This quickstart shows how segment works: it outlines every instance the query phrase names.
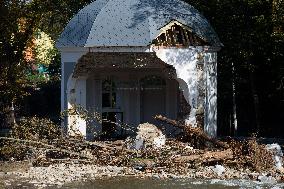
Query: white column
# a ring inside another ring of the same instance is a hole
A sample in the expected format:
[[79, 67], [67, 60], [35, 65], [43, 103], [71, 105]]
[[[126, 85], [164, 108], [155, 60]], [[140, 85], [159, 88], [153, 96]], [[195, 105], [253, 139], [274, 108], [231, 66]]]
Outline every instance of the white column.
[[205, 107], [205, 120], [204, 129], [206, 133], [212, 137], [217, 137], [217, 52], [206, 52], [204, 57], [205, 61], [205, 70], [204, 75], [205, 73], [206, 86]]
[[72, 75], [69, 78], [67, 85], [67, 99], [69, 115], [67, 119], [68, 129], [68, 134], [71, 135], [80, 135], [84, 137], [86, 137], [86, 125], [87, 127], [86, 121], [82, 116], [82, 115], [75, 114], [71, 114], [72, 110], [76, 107], [81, 107], [86, 110], [86, 78], [73, 78]]
[[165, 101], [166, 105], [166, 113], [167, 117], [171, 118], [169, 117], [171, 117], [170, 108], [171, 108], [170, 103], [171, 100], [170, 97], [171, 83], [167, 78], [166, 83], [166, 90], [165, 88], [166, 96], [166, 103]]

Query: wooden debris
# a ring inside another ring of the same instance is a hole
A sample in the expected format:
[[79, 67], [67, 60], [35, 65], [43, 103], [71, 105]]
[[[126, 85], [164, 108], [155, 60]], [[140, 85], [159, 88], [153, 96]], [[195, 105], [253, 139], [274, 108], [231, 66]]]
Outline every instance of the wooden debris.
[[175, 127], [179, 128], [183, 130], [185, 135], [188, 137], [190, 137], [194, 135], [206, 141], [210, 142], [215, 145], [222, 148], [227, 149], [229, 148], [228, 144], [225, 143], [214, 138], [209, 137], [206, 133], [203, 132], [201, 128], [195, 127], [197, 128], [193, 128], [193, 127], [189, 125], [185, 125], [178, 122], [174, 120], [169, 119], [160, 115], [156, 116], [155, 115], [155, 119], [166, 123]]
[[[194, 128], [188, 125], [160, 116], [155, 116], [156, 119], [183, 130], [183, 135], [191, 141], [192, 138], [205, 142], [209, 142], [224, 149], [211, 148], [203, 149], [193, 149], [190, 142], [187, 142], [176, 139], [167, 139], [164, 147], [157, 149], [150, 147], [146, 147], [139, 150], [132, 150], [128, 148], [129, 141], [99, 141], [89, 142], [82, 139], [74, 138], [63, 138], [34, 140], [4, 137], [0, 137], [0, 142], [6, 145], [6, 149], [14, 149], [11, 155], [15, 157], [23, 155], [31, 160], [34, 166], [47, 166], [51, 164], [63, 163], [68, 164], [76, 163], [93, 164], [100, 166], [142, 167], [151, 172], [159, 172], [158, 167], [164, 167], [172, 173], [177, 174], [187, 173], [185, 167], [195, 167], [220, 164], [238, 168], [250, 168], [253, 170], [270, 170], [274, 165], [273, 155], [267, 151], [264, 145], [258, 144], [256, 140], [250, 140], [245, 142], [229, 141], [229, 144], [210, 137], [203, 132], [200, 128]], [[22, 152], [26, 152], [27, 156]], [[282, 172], [283, 170], [278, 171]]]
[[195, 161], [201, 162], [204, 163], [215, 162], [219, 161], [223, 161], [231, 159], [233, 159], [233, 151], [230, 149], [228, 149], [224, 151], [215, 151], [217, 152], [208, 151], [203, 154], [201, 154], [195, 155], [195, 154], [187, 156], [181, 156], [174, 159], [174, 162], [179, 163], [183, 162], [184, 163], [191, 163]]

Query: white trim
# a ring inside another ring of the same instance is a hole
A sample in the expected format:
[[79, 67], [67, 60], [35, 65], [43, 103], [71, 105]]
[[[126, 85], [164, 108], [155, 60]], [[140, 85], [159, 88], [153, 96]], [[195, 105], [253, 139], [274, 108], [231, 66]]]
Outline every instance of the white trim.
[[140, 46], [142, 47], [136, 47], [131, 46], [127, 47], [91, 47], [89, 48], [89, 52], [151, 52], [151, 47], [149, 46], [144, 46], [146, 47]]
[[88, 48], [82, 47], [61, 47], [57, 49], [62, 53], [63, 52], [87, 52], [90, 50]]

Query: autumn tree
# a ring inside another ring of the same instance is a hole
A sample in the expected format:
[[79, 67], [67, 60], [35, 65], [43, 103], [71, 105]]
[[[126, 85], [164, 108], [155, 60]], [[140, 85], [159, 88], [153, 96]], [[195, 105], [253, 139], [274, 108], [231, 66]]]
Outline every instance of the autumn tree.
[[25, 80], [25, 71], [27, 67], [24, 57], [24, 52], [28, 43], [30, 40], [33, 33], [33, 30], [36, 24], [36, 20], [32, 17], [27, 14], [28, 10], [26, 6], [27, 2], [18, 0], [13, 1], [5, 0], [0, 4], [0, 21], [1, 19], [0, 26], [0, 71], [0, 104], [1, 110], [4, 114], [8, 116], [6, 120], [7, 125], [11, 125], [15, 123], [15, 116], [13, 112], [13, 104], [20, 98], [26, 95], [25, 88], [26, 83]]
[[[28, 77], [31, 66], [34, 62], [29, 61], [29, 56], [27, 52], [29, 50], [34, 54], [38, 55], [35, 61], [42, 63], [51, 62], [58, 65], [59, 60], [56, 55], [55, 59], [50, 59], [51, 56], [47, 55], [48, 50], [42, 48], [48, 42], [40, 40], [48, 38], [42, 35], [47, 35], [51, 36], [52, 40], [56, 40], [62, 30], [71, 17], [85, 4], [90, 2], [90, 0], [78, 1], [56, 0], [49, 0], [45, 1], [39, 0], [3, 0], [0, 5], [0, 45], [0, 113], [6, 121], [0, 121], [7, 126], [12, 126], [15, 122], [14, 107], [23, 97], [27, 95], [30, 90], [31, 79]], [[58, 73], [59, 67], [51, 65], [49, 69], [52, 73]], [[37, 45], [32, 44], [36, 41]], [[44, 60], [41, 58], [48, 57]], [[30, 106], [35, 106], [34, 104]]]

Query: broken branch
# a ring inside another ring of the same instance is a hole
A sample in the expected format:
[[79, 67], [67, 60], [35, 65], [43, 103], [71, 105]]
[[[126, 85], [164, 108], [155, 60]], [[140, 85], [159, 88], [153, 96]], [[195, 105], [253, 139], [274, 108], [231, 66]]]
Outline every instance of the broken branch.
[[205, 140], [206, 141], [210, 142], [215, 145], [221, 147], [225, 149], [228, 149], [229, 147], [227, 144], [216, 139], [210, 137], [199, 128], [198, 127], [194, 128], [189, 125], [187, 125], [181, 124], [181, 123], [174, 120], [169, 119], [160, 115], [153, 117], [157, 120], [161, 121], [165, 123], [181, 129], [183, 130], [187, 137], [188, 136], [194, 135]]

